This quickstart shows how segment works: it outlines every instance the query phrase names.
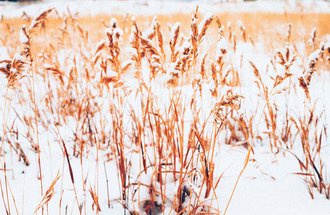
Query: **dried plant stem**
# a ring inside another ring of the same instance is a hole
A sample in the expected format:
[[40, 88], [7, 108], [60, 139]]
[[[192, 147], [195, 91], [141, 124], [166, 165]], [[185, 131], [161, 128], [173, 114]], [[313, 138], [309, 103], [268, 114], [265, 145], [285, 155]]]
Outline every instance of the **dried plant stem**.
[[234, 185], [234, 188], [233, 188], [229, 199], [224, 212], [223, 215], [226, 215], [228, 209], [234, 194], [239, 181], [246, 168], [248, 163], [249, 163], [250, 154], [252, 150], [252, 147], [250, 146], [247, 153], [244, 163], [243, 167], [239, 174], [237, 179]]
[[[6, 205], [5, 199], [4, 192], [1, 179], [0, 180], [0, 184], [1, 194], [3, 202], [4, 207], [7, 215], [11, 214], [9, 213], [9, 209], [7, 207], [7, 203]], [[5, 171], [4, 169], [3, 171]]]
[[[82, 211], [80, 206], [79, 203], [77, 192], [76, 188], [75, 183], [73, 172], [73, 171], [70, 160], [66, 145], [60, 133], [58, 126], [56, 126], [56, 130], [57, 134], [60, 139], [61, 144], [60, 144], [63, 151], [64, 157], [64, 158], [67, 162], [68, 167], [70, 175], [70, 177], [74, 192], [75, 196], [75, 198], [79, 212], [80, 215], [82, 214]], [[64, 168], [64, 162], [63, 164], [63, 170]], [[61, 202], [60, 203], [61, 205]]]
[[[33, 62], [31, 62], [32, 68], [32, 78], [31, 82], [32, 88], [32, 96], [34, 108], [35, 120], [34, 118], [35, 128], [36, 139], [37, 149], [37, 154], [38, 166], [40, 181], [40, 193], [42, 197], [43, 195], [43, 179], [41, 162], [40, 149], [39, 140], [39, 136], [38, 119], [37, 106], [36, 101], [36, 97], [34, 80], [34, 75], [35, 71], [34, 70], [34, 66]], [[42, 205], [42, 214], [44, 214], [44, 209]]]
[[107, 175], [106, 165], [104, 161], [103, 165], [104, 163], [104, 168], [106, 180], [106, 184], [107, 196], [107, 202], [108, 208], [110, 208], [110, 204], [111, 202], [110, 201], [109, 188], [108, 173]]
[[6, 116], [7, 110], [7, 103], [9, 86], [8, 83], [6, 87], [5, 102], [4, 109], [3, 124], [3, 128], [2, 141], [0, 149], [0, 153], [3, 153], [3, 169], [5, 180], [5, 187], [6, 195], [7, 205], [8, 206], [4, 205], [8, 214], [11, 214], [10, 207], [11, 209], [10, 205], [8, 191], [7, 171], [6, 166], [6, 153], [2, 150], [4, 150], [4, 142], [6, 134], [6, 127], [7, 121]]

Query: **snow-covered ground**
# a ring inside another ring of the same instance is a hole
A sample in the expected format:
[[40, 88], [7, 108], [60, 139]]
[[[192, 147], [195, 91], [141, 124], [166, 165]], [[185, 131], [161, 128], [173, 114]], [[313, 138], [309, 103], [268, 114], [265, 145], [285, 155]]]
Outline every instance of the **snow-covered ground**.
[[273, 12], [277, 13], [292, 12], [301, 12], [308, 13], [323, 12], [328, 13], [330, 9], [329, 3], [325, 1], [308, 0], [304, 1], [276, 1], [240, 2], [238, 7], [237, 3], [210, 1], [195, 1], [191, 2], [175, 1], [151, 1], [147, 0], [139, 1], [104, 1], [96, 0], [92, 1], [89, 0], [85, 1], [43, 1], [37, 4], [31, 4], [23, 3], [21, 4], [4, 2], [0, 3], [0, 13], [6, 17], [19, 17], [24, 11], [29, 15], [34, 16], [44, 10], [54, 7], [60, 12], [66, 11], [67, 6], [73, 13], [78, 12], [83, 15], [110, 14], [152, 15], [157, 15], [175, 13], [185, 13], [189, 14], [198, 4], [202, 12], [216, 13], [223, 12], [230, 12], [234, 13], [247, 12]]
[[[225, 145], [231, 130], [226, 126], [215, 140], [214, 167], [214, 181], [220, 181], [203, 204], [215, 207], [220, 214], [224, 213], [237, 179], [245, 164], [245, 159], [252, 148], [246, 168], [239, 180], [226, 214], [233, 215], [261, 215], [265, 214], [300, 215], [325, 215], [330, 213], [330, 200], [313, 188], [314, 199], [309, 195], [307, 181], [315, 173], [311, 167], [308, 172], [301, 171], [297, 157], [305, 163], [306, 156], [299, 130], [305, 125], [312, 130], [307, 137], [312, 155], [318, 169], [322, 166], [324, 183], [330, 191], [330, 143], [327, 134], [330, 123], [330, 108], [329, 35], [318, 35], [318, 45], [312, 48], [308, 41], [296, 39], [271, 50], [260, 41], [251, 42], [235, 41], [229, 39], [227, 28], [219, 41], [209, 37], [201, 43], [203, 53], [209, 51], [207, 63], [207, 74], [211, 76], [210, 65], [220, 57], [224, 58], [224, 71], [229, 72], [228, 80], [234, 79], [231, 72], [236, 71], [240, 78], [239, 85], [221, 84], [217, 88], [219, 95], [215, 96], [210, 93], [216, 87], [211, 77], [203, 78], [199, 73], [182, 81], [182, 86], [169, 87], [168, 82], [177, 72], [167, 57], [164, 64], [165, 72], [151, 78], [150, 65], [157, 67], [157, 62], [149, 62], [144, 58], [141, 63], [141, 79], [134, 74], [134, 69], [122, 75], [115, 84], [110, 81], [109, 88], [99, 84], [102, 80], [103, 60], [96, 60], [96, 45], [87, 43], [87, 39], [71, 34], [69, 23], [62, 31], [69, 32], [64, 42], [52, 35], [49, 40], [54, 39], [53, 47], [45, 41], [44, 50], [34, 57], [34, 74], [25, 73], [16, 88], [7, 88], [7, 79], [3, 73], [0, 79], [0, 120], [1, 124], [0, 179], [0, 214], [34, 214], [79, 214], [79, 207], [82, 214], [129, 214], [128, 210], [143, 214], [146, 201], [154, 201], [164, 207], [164, 214], [176, 214], [175, 207], [180, 183], [173, 174], [163, 174], [165, 187], [160, 187], [155, 165], [160, 163], [156, 145], [165, 143], [162, 149], [164, 159], [173, 157], [167, 146], [167, 128], [172, 128], [174, 137], [180, 139], [176, 132], [181, 132], [182, 141], [187, 144], [191, 131], [200, 132], [203, 122], [206, 128], [202, 137], [211, 149], [213, 130], [215, 124], [212, 112], [217, 103], [232, 93], [242, 96], [240, 106], [229, 120], [235, 127], [237, 118], [243, 117], [251, 132], [247, 140], [240, 129], [236, 128], [239, 139]], [[201, 14], [223, 12], [330, 13], [329, 3], [324, 1], [306, 1], [298, 5], [294, 1], [231, 3], [198, 2], [108, 1], [58, 2], [47, 1], [35, 4], [0, 3], [0, 12], [5, 18], [20, 17], [24, 10], [31, 17], [46, 9], [53, 8], [64, 14], [69, 6], [71, 13], [79, 12], [80, 16], [102, 14], [154, 15], [176, 13], [191, 13], [198, 3]], [[201, 161], [206, 156], [211, 157], [210, 153], [203, 155], [200, 149], [191, 157], [193, 165], [183, 171], [188, 171], [185, 187], [190, 187], [191, 196], [187, 199], [194, 201], [198, 192], [205, 192], [205, 186], [202, 182], [204, 167]], [[277, 117], [275, 133], [279, 146], [274, 150], [270, 146], [272, 127], [267, 126], [267, 104], [258, 85], [258, 78], [250, 62], [259, 69], [260, 76], [270, 93], [269, 104]], [[123, 207], [120, 172], [117, 137], [123, 139], [127, 179], [129, 186], [127, 196], [127, 210]], [[317, 70], [313, 73], [309, 88], [310, 100], [299, 85], [299, 78], [307, 76], [311, 64], [315, 58], [319, 58]], [[20, 54], [11, 56], [12, 49], [2, 37], [0, 52], [1, 71], [5, 71], [7, 64], [2, 59], [23, 59]], [[138, 54], [128, 41], [121, 41], [121, 54], [125, 56], [122, 64], [131, 63], [130, 56]], [[147, 154], [147, 171], [143, 170], [141, 147], [132, 142], [138, 137], [145, 144], [143, 153]], [[155, 193], [165, 189], [167, 201], [159, 198], [150, 200], [150, 186], [154, 186]], [[285, 132], [285, 121], [289, 123], [291, 135], [286, 142], [282, 136]], [[183, 121], [182, 131], [179, 122], [171, 127], [169, 123], [175, 116]], [[191, 45], [187, 39], [178, 49], [181, 54]], [[24, 46], [28, 41], [22, 31], [16, 36]], [[290, 77], [274, 88], [277, 78], [284, 77], [289, 72]], [[164, 122], [159, 127], [150, 124], [162, 116]], [[106, 75], [117, 74], [108, 64], [105, 70]], [[20, 154], [20, 147], [30, 162], [25, 165]], [[176, 113], [171, 115], [172, 105], [176, 98], [178, 102]], [[60, 177], [52, 189], [48, 189], [58, 173]], [[122, 123], [122, 133], [117, 135], [115, 127]], [[316, 153], [318, 139], [322, 139], [320, 153]], [[140, 122], [145, 129], [139, 135], [140, 129], [134, 127]], [[109, 54], [104, 47], [100, 53], [100, 58]], [[149, 97], [153, 98], [153, 103], [145, 109]], [[40, 202], [46, 203], [43, 209], [36, 210]], [[165, 135], [158, 139], [156, 133], [160, 130]], [[198, 58], [198, 69], [203, 58], [201, 53]], [[180, 166], [172, 167], [169, 171], [179, 171]], [[299, 124], [299, 118], [304, 122], [310, 119], [311, 123]], [[279, 51], [285, 59], [282, 66]], [[96, 198], [101, 209], [97, 213]], [[197, 125], [193, 125], [195, 117], [199, 120]], [[201, 87], [191, 84], [199, 81]], [[48, 69], [56, 66], [60, 71]], [[313, 119], [308, 110], [313, 110]], [[83, 154], [74, 154], [81, 149]], [[46, 37], [38, 34], [32, 37]], [[184, 150], [190, 148], [184, 144]], [[167, 53], [171, 48], [165, 47]], [[190, 72], [200, 70], [193, 68]]]

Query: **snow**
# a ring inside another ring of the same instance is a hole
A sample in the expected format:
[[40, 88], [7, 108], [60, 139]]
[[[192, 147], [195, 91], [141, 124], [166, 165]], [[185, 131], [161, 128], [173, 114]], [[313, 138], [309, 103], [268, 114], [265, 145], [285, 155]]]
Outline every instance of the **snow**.
[[[329, 202], [321, 196], [317, 196], [315, 200], [310, 199], [306, 186], [302, 179], [292, 173], [298, 171], [293, 155], [287, 154], [284, 156], [273, 157], [269, 152], [264, 152], [262, 148], [254, 148], [255, 152], [254, 157], [255, 161], [249, 164], [248, 168], [245, 173], [238, 186], [234, 196], [233, 201], [229, 209], [228, 214], [244, 214], [248, 215], [259, 214], [268, 214], [272, 215], [281, 214], [285, 215], [296, 214], [316, 214], [321, 215], [330, 210]], [[238, 170], [242, 164], [243, 158], [245, 151], [241, 150], [234, 150], [226, 147], [222, 152], [222, 162], [226, 168], [226, 174], [220, 182], [219, 186], [223, 188], [220, 194], [220, 205], [226, 205], [230, 191], [237, 177]]]
[[[21, 16], [24, 10], [29, 16], [34, 16], [46, 9], [54, 7], [61, 14], [69, 8], [73, 15], [77, 12], [81, 15], [110, 14], [118, 14], [127, 13], [133, 15], [156, 15], [174, 13], [186, 13], [190, 14], [195, 8], [198, 3], [201, 11], [214, 14], [221, 12], [231, 11], [232, 12], [257, 12], [259, 11], [280, 13], [297, 11], [295, 12], [301, 12], [302, 8], [304, 13], [323, 12], [330, 12], [330, 5], [325, 1], [301, 1], [301, 5], [300, 5], [294, 1], [289, 2], [283, 1], [276, 1], [246, 2], [242, 2], [240, 8], [234, 3], [226, 3], [207, 1], [198, 2], [170, 1], [119, 1], [86, 0], [88, 1], [80, 1], [78, 5], [75, 1], [44, 1], [36, 5], [30, 4], [18, 4], [6, 2], [1, 4], [0, 13], [6, 17], [17, 17]], [[186, 10], [182, 10], [183, 7]]]
[[[235, 53], [226, 38], [222, 37], [217, 43], [214, 59], [225, 56], [226, 71], [232, 68], [240, 71], [240, 78], [244, 81], [240, 87], [222, 87], [218, 90], [223, 96], [228, 89], [243, 96], [240, 109], [235, 112], [235, 116], [257, 117], [252, 126], [254, 130], [263, 129], [260, 134], [263, 140], [255, 141], [250, 161], [239, 182], [228, 210], [227, 214], [261, 215], [266, 214], [273, 215], [306, 215], [310, 214], [325, 215], [330, 211], [330, 202], [315, 190], [315, 200], [310, 198], [306, 184], [300, 176], [294, 173], [300, 172], [297, 160], [285, 146], [280, 147], [279, 153], [275, 154], [270, 150], [264, 122], [257, 123], [259, 118], [263, 116], [264, 101], [260, 98], [256, 99], [258, 91], [249, 61], [255, 62], [260, 71], [265, 71], [273, 57], [266, 54], [262, 42], [257, 42], [256, 47], [249, 43], [238, 42]], [[71, 131], [84, 132], [84, 125], [73, 117], [69, 117], [66, 123], [49, 129], [39, 126], [40, 157], [42, 168], [44, 193], [59, 171], [62, 177], [55, 186], [55, 193], [46, 210], [51, 214], [64, 214], [67, 209], [69, 214], [79, 214], [75, 195], [76, 191], [79, 204], [86, 201], [85, 214], [93, 214], [92, 201], [87, 190], [95, 185], [98, 192], [101, 210], [100, 214], [123, 214], [124, 210], [120, 203], [121, 194], [118, 167], [114, 157], [109, 162], [107, 155], [111, 149], [99, 150], [95, 147], [89, 147], [88, 152], [82, 161], [72, 156], [72, 145], [75, 139]], [[19, 16], [24, 11], [31, 15], [45, 8], [55, 7], [61, 14], [68, 6], [73, 13], [78, 12], [85, 15], [93, 15], [101, 13], [130, 13], [136, 15], [154, 15], [181, 12], [183, 7], [190, 14], [196, 3], [178, 2], [159, 2], [147, 1], [143, 4], [138, 2], [105, 1], [67, 2], [52, 2], [48, 1], [32, 5], [28, 4], [21, 6], [10, 3], [2, 3], [0, 13], [7, 17]], [[20, 135], [17, 140], [26, 153], [31, 163], [29, 167], [18, 161], [8, 144], [3, 145], [7, 154], [2, 155], [0, 170], [1, 185], [4, 187], [3, 159], [7, 162], [7, 177], [19, 211], [25, 214], [32, 214], [41, 200], [39, 175], [37, 154], [32, 151], [28, 136]], [[166, 188], [166, 199], [164, 203], [158, 194], [155, 202], [165, 205], [164, 214], [175, 214], [171, 207], [179, 202], [175, 193], [179, 188], [178, 176], [171, 174], [164, 176], [164, 188], [155, 180], [155, 168], [151, 167], [144, 173], [140, 163], [141, 157], [133, 147], [126, 151], [125, 155], [131, 163], [128, 169], [129, 181], [140, 183], [140, 187], [128, 207], [142, 213], [145, 205], [150, 198], [150, 189], [151, 185], [157, 193]], [[244, 147], [227, 145], [222, 143], [216, 147], [215, 159], [215, 176], [223, 175], [216, 190], [218, 201], [213, 200], [213, 195], [206, 199], [207, 204], [219, 207], [222, 214], [227, 204], [237, 178], [243, 166], [247, 151]], [[125, 105], [113, 104], [110, 95], [116, 90], [110, 85], [111, 92], [107, 92], [94, 99], [102, 108], [97, 112], [93, 123], [98, 125], [102, 118], [112, 119], [109, 106], [113, 105], [122, 110], [124, 127], [130, 132], [130, 107], [135, 109], [139, 121], [142, 116], [141, 102], [146, 95], [139, 93], [140, 82], [130, 74], [123, 74], [123, 91], [115, 92], [121, 95]], [[21, 79], [22, 85], [6, 94], [5, 87], [0, 88], [1, 102], [0, 122], [14, 123], [20, 133], [35, 132], [26, 130], [25, 122], [18, 120], [19, 116], [31, 117], [34, 113], [31, 104], [23, 104], [26, 99], [30, 78]], [[178, 89], [169, 88], [166, 84], [172, 74], [177, 73], [174, 62], [165, 67], [168, 74], [161, 74], [154, 79], [150, 79], [149, 63], [144, 59], [142, 63], [142, 79], [153, 98], [159, 113], [166, 113], [171, 96], [177, 95]], [[326, 128], [330, 122], [330, 73], [326, 67], [313, 77], [310, 88], [311, 97], [316, 100], [315, 114], [325, 113], [319, 120]], [[244, 3], [240, 8], [233, 4], [218, 4], [214, 5], [207, 1], [200, 3], [201, 11], [217, 12], [222, 11], [242, 12], [246, 11], [283, 12], [297, 9], [293, 3], [273, 2], [267, 4], [263, 2]], [[295, 117], [304, 115], [306, 102], [303, 91], [297, 86], [291, 95], [278, 95], [271, 98], [271, 102], [277, 102], [279, 123], [284, 121], [286, 107]], [[210, 96], [210, 90], [214, 88], [213, 83], [203, 82], [202, 95], [195, 104], [200, 107], [201, 113], [195, 113], [188, 107], [182, 117], [185, 124], [184, 139], [187, 140], [190, 127], [194, 114], [205, 120], [217, 101]], [[74, 54], [74, 50], [60, 49], [55, 52], [59, 66], [64, 71], [71, 71], [73, 58], [76, 59], [78, 71], [85, 67], [81, 53]], [[48, 91], [47, 84], [54, 86], [57, 80], [51, 79], [48, 84], [38, 76], [35, 81], [37, 103], [43, 104], [48, 95], [56, 92]], [[278, 70], [269, 69], [268, 73], [262, 72], [261, 77], [268, 86], [272, 86], [271, 77], [284, 74], [285, 68], [277, 64]], [[306, 7], [313, 5], [313, 12], [330, 12], [328, 3], [320, 1], [305, 1]], [[71, 181], [68, 164], [63, 152], [63, 147], [58, 139], [59, 133], [67, 145], [75, 183]], [[182, 105], [189, 107], [193, 89], [185, 84], [182, 88]], [[40, 106], [41, 118], [45, 124], [55, 125], [57, 120], [47, 113], [48, 108]], [[197, 192], [205, 193], [205, 187], [201, 187], [198, 179], [193, 183], [188, 180], [183, 183], [185, 188]], [[298, 59], [290, 68], [295, 80], [302, 75], [303, 61]], [[325, 168], [329, 169], [330, 155], [329, 141], [324, 144], [321, 155], [325, 164]], [[321, 49], [316, 49], [306, 58], [308, 65], [321, 58]], [[94, 86], [81, 86], [76, 92], [84, 94], [88, 89], [91, 97], [97, 92]], [[146, 153], [151, 166], [157, 161], [152, 147], [148, 147]], [[106, 33], [123, 35], [121, 28], [111, 29], [116, 20], [112, 19]], [[302, 158], [302, 150], [298, 138], [292, 150]], [[9, 59], [7, 48], [0, 46], [0, 60]], [[179, 50], [183, 52], [192, 46], [186, 37]], [[20, 30], [19, 37], [21, 43], [28, 43], [28, 38]], [[137, 55], [135, 48], [121, 49], [130, 55]], [[107, 76], [116, 77], [117, 72], [108, 67]], [[79, 95], [68, 93], [67, 97], [72, 100], [79, 100]], [[176, 22], [171, 28], [171, 36], [181, 24]], [[103, 129], [107, 132], [112, 133], [112, 126], [109, 122]], [[294, 54], [294, 47], [288, 46], [278, 51], [286, 53], [287, 47]], [[6, 79], [1, 76], [0, 85], [6, 86]], [[0, 200], [0, 214], [5, 214], [5, 210]], [[107, 206], [107, 188], [109, 189], [110, 207]], [[137, 29], [132, 27], [130, 43]], [[195, 200], [197, 195], [192, 195], [185, 203]], [[43, 68], [53, 68], [52, 64], [44, 63]], [[324, 44], [326, 51], [330, 47], [328, 39]], [[211, 131], [211, 121], [206, 127], [206, 132]], [[74, 104], [71, 108], [64, 107], [63, 110], [76, 109]], [[158, 59], [151, 63], [159, 67]], [[0, 69], [6, 67], [6, 63], [0, 63]], [[88, 142], [88, 136], [83, 134], [84, 141]], [[19, 54], [14, 58], [24, 60]], [[128, 58], [124, 60], [128, 63], [133, 63]], [[55, 96], [54, 103], [60, 103]], [[196, 74], [195, 79], [202, 78]], [[86, 102], [84, 97], [80, 102]], [[201, 166], [196, 166], [199, 172]]]
[[29, 38], [27, 36], [24, 31], [26, 31], [26, 25], [23, 25], [19, 33], [19, 38], [21, 43], [24, 44], [29, 42]]
[[220, 57], [221, 57], [225, 56], [228, 50], [228, 43], [226, 39], [225, 38], [221, 38], [218, 43], [217, 45], [216, 54], [216, 59]]
[[312, 53], [309, 55], [308, 60], [308, 65], [310, 65], [315, 64], [317, 60], [318, 60], [320, 56], [322, 51], [319, 49], [316, 50]]

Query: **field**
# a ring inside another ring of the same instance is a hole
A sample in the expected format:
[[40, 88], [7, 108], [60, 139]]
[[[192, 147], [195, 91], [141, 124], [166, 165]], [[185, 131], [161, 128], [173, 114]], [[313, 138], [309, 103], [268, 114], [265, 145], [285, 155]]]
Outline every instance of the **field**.
[[330, 3], [323, 1], [313, 1], [309, 4], [298, 1], [294, 4], [286, 2], [218, 3], [167, 3], [155, 2], [135, 3], [123, 1], [108, 2], [94, 1], [85, 3], [38, 3], [30, 4], [0, 3], [0, 123], [0, 214], [203, 214], [252, 215], [275, 214], [324, 215], [330, 212], [330, 141], [329, 137], [330, 113]]

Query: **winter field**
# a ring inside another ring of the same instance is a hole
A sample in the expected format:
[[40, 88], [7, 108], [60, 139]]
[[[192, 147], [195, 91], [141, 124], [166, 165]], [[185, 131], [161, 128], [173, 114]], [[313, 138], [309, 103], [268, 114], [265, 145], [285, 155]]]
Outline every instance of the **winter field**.
[[207, 2], [99, 1], [57, 2], [48, 1], [30, 4], [0, 2], [0, 214], [210, 214], [233, 215], [330, 215], [330, 139], [329, 135], [330, 113], [330, 3], [325, 1], [300, 1], [225, 3]]

